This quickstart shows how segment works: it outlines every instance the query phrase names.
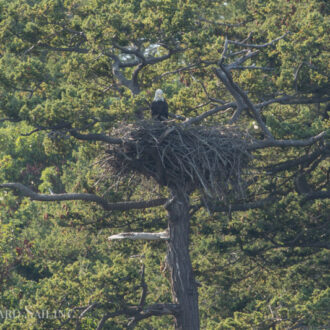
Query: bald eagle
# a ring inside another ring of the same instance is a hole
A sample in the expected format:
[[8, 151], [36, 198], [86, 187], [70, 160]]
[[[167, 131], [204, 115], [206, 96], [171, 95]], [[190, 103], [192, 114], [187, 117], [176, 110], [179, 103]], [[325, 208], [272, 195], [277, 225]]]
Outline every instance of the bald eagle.
[[162, 121], [168, 119], [168, 105], [164, 98], [163, 93], [164, 92], [160, 89], [157, 89], [155, 93], [155, 96], [153, 101], [151, 105], [152, 119]]

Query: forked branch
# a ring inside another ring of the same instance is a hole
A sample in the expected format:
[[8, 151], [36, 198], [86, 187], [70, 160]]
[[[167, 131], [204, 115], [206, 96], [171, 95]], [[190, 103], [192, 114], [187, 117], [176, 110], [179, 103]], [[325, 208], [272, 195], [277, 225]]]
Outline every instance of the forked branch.
[[230, 40], [228, 40], [228, 43], [243, 47], [250, 48], [264, 48], [269, 46], [273, 44], [287, 36], [287, 35], [291, 33], [292, 32], [286, 32], [285, 34], [267, 43], [263, 44], [247, 44], [247, 43]]
[[246, 94], [233, 80], [230, 73], [225, 67], [222, 63], [219, 63], [221, 70], [217, 69], [216, 68], [215, 72], [217, 75], [222, 81], [230, 91], [238, 103], [239, 104], [243, 102], [252, 112], [254, 117], [262, 130], [269, 139], [273, 139], [273, 137], [271, 133], [263, 121], [258, 110], [257, 109], [249, 99]]

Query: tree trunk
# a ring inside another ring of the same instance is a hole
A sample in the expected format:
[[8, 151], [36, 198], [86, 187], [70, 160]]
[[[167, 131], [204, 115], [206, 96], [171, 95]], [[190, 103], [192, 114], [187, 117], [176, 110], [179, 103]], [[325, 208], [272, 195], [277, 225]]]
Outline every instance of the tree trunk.
[[188, 194], [185, 191], [174, 188], [172, 192], [173, 199], [167, 207], [169, 218], [169, 235], [167, 259], [168, 266], [170, 271], [173, 302], [180, 305], [180, 313], [175, 316], [176, 320], [176, 329], [189, 330], [196, 330], [200, 329], [197, 286], [194, 277], [189, 252], [189, 225], [190, 221], [189, 208], [190, 207]]

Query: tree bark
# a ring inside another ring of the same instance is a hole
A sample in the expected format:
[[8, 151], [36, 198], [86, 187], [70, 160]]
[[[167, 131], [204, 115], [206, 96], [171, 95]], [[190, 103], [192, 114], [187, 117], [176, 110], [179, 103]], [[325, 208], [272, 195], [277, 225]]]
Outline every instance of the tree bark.
[[168, 267], [170, 271], [173, 303], [180, 305], [180, 312], [175, 315], [176, 324], [174, 328], [182, 330], [196, 330], [200, 329], [197, 286], [194, 277], [189, 252], [189, 226], [190, 222], [189, 207], [189, 197], [185, 190], [171, 189], [173, 198], [170, 203], [166, 206], [169, 216], [169, 236], [167, 258]]

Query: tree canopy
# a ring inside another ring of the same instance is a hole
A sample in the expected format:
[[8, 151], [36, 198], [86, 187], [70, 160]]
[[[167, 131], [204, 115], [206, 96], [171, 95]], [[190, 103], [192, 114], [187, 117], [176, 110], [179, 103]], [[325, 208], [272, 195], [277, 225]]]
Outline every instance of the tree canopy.
[[[82, 329], [156, 329], [187, 328], [183, 315], [185, 295], [193, 297], [199, 312], [194, 322], [203, 329], [287, 329], [330, 326], [326, 311], [329, 305], [329, 160], [329, 2], [322, 0], [235, 0], [231, 1], [191, 0], [38, 0], [0, 1], [0, 327]], [[203, 173], [211, 186], [223, 187], [222, 193], [210, 193], [207, 184], [185, 186], [184, 172], [194, 183], [201, 172], [195, 170], [201, 159], [194, 148], [191, 153], [195, 161], [190, 169], [183, 160], [177, 186], [166, 177], [165, 154], [171, 147], [176, 158], [182, 160], [181, 147], [195, 140], [200, 149], [205, 148], [205, 155], [216, 155], [224, 174], [213, 177], [215, 162], [209, 163]], [[151, 121], [150, 103], [157, 88], [163, 89], [169, 108], [169, 119], [165, 124]], [[182, 256], [192, 287], [192, 294], [184, 285], [183, 296], [176, 284], [179, 279], [174, 260], [179, 257], [176, 247], [187, 254]], [[141, 232], [160, 233], [155, 241], [107, 240], [112, 235], [123, 238]], [[157, 152], [138, 153], [137, 132], [148, 133], [151, 148], [162, 145]], [[233, 173], [231, 165], [240, 161], [239, 153], [243, 148], [249, 163]], [[149, 172], [135, 165], [140, 154], [144, 166], [151, 159], [158, 172]], [[116, 151], [118, 166], [109, 168], [109, 158]], [[222, 144], [231, 147], [226, 158], [218, 151]], [[231, 139], [226, 145], [220, 138], [229, 131]], [[135, 163], [124, 176], [124, 165]]]

